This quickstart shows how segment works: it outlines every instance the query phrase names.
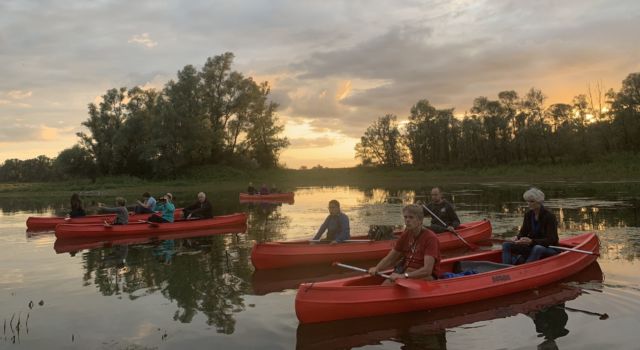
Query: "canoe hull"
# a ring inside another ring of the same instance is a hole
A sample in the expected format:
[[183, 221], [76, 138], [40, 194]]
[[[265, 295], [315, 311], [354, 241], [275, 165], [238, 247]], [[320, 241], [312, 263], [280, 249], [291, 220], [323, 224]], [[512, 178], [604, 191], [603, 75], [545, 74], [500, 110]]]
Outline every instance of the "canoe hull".
[[[105, 220], [112, 221], [115, 219], [115, 214], [105, 214], [103, 215], [90, 215], [82, 217], [72, 218], [67, 220], [63, 217], [42, 217], [34, 216], [28, 218], [26, 223], [28, 231], [37, 231], [54, 230], [58, 224], [102, 224]], [[129, 217], [130, 222], [141, 220], [145, 220], [152, 214], [146, 213], [144, 214], [131, 214]], [[177, 219], [182, 218], [182, 209], [175, 209], [174, 218]]]
[[[382, 259], [393, 247], [396, 240], [381, 240], [383, 241], [354, 242], [331, 245], [324, 243], [311, 244], [307, 241], [256, 243], [252, 249], [251, 260], [256, 269], [269, 269], [282, 268], [305, 265], [324, 264], [329, 264], [335, 261], [345, 262]], [[491, 224], [488, 220], [466, 223], [457, 231], [469, 242], [475, 242], [489, 239], [492, 231]], [[446, 232], [438, 235], [441, 250], [445, 250], [464, 247], [464, 243], [452, 233]], [[367, 239], [367, 236], [356, 236], [351, 239]]]
[[[572, 252], [564, 252], [535, 262], [483, 273], [450, 279], [444, 279], [430, 282], [414, 281], [418, 288], [410, 288], [397, 285], [380, 285], [383, 281], [381, 277], [363, 276], [331, 281], [300, 285], [295, 300], [296, 315], [301, 323], [314, 323], [353, 318], [366, 317], [433, 309], [498, 297], [546, 285], [570, 276], [580, 271], [596, 260], [598, 256]], [[441, 267], [442, 271], [451, 271], [456, 261], [475, 260], [500, 262], [501, 250], [494, 250], [443, 260]], [[593, 232], [562, 240], [560, 244], [597, 253], [599, 249], [599, 240]]]
[[56, 237], [59, 239], [72, 239], [92, 237], [110, 237], [121, 236], [144, 235], [152, 234], [158, 236], [164, 234], [176, 232], [203, 230], [224, 227], [246, 225], [246, 213], [237, 213], [232, 215], [217, 216], [211, 219], [205, 219], [178, 221], [171, 223], [163, 223], [155, 224], [132, 222], [126, 225], [114, 225], [107, 227], [102, 224], [60, 224], [56, 226]]

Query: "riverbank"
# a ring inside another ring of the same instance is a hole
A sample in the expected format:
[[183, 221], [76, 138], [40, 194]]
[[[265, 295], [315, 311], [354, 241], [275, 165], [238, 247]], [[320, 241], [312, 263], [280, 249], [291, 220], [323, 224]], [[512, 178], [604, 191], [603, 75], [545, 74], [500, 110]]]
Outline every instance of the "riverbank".
[[258, 170], [244, 170], [218, 166], [205, 166], [191, 170], [179, 179], [162, 181], [144, 180], [132, 177], [101, 177], [94, 183], [88, 180], [80, 180], [64, 182], [30, 183], [0, 183], [0, 196], [8, 197], [21, 196], [27, 193], [44, 193], [51, 195], [73, 192], [87, 192], [102, 195], [113, 194], [128, 188], [145, 188], [151, 191], [167, 188], [181, 188], [185, 190], [200, 188], [212, 190], [236, 188], [242, 192], [251, 180], [257, 187], [263, 183], [272, 184], [283, 190], [292, 190], [299, 187], [322, 186], [346, 186], [399, 188], [468, 183], [518, 183], [539, 185], [544, 183], [581, 182], [637, 182], [640, 178], [640, 155], [622, 155], [583, 164], [573, 164], [515, 165], [481, 168], [446, 170], [431, 170], [427, 171], [413, 168], [373, 168], [367, 167], [310, 169], [306, 170], [284, 169]]

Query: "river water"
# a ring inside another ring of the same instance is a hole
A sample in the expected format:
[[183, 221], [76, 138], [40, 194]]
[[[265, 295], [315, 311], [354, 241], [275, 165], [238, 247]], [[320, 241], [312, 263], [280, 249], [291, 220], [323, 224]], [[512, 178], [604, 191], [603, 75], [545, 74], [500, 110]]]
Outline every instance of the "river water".
[[[337, 199], [350, 219], [352, 233], [366, 233], [370, 225], [400, 225], [402, 205], [424, 197], [429, 188], [403, 189], [336, 187], [296, 188], [294, 204], [240, 204], [237, 190], [209, 194], [217, 215], [239, 212], [249, 213], [248, 229], [202, 237], [114, 244], [102, 243], [82, 249], [65, 246], [50, 232], [27, 232], [25, 222], [29, 216], [63, 214], [68, 198], [17, 199], [0, 197], [0, 323], [4, 324], [0, 348], [15, 349], [180, 349], [184, 348], [291, 349], [467, 349], [640, 349], [640, 183], [568, 183], [559, 182], [539, 184], [547, 198], [545, 205], [557, 215], [561, 238], [587, 231], [597, 231], [601, 241], [601, 258], [583, 272], [560, 283], [516, 295], [447, 309], [314, 325], [299, 325], [294, 310], [295, 289], [300, 282], [347, 276], [351, 273], [326, 266], [255, 272], [249, 258], [253, 242], [311, 237], [327, 215], [328, 200]], [[454, 203], [462, 222], [487, 218], [492, 221], [494, 237], [512, 237], [521, 223], [526, 204], [521, 200], [527, 184], [501, 183], [447, 184], [445, 197]], [[85, 203], [114, 201], [97, 191], [84, 195]], [[195, 194], [166, 189], [176, 195], [178, 206], [188, 204]], [[131, 203], [139, 193], [123, 193]]]

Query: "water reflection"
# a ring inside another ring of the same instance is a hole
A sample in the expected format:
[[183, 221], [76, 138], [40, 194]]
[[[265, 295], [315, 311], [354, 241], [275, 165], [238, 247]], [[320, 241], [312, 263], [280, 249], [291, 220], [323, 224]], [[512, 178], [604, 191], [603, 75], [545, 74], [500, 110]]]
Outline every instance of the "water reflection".
[[85, 271], [83, 279], [85, 286], [95, 285], [99, 292], [105, 296], [118, 295], [133, 300], [160, 292], [166, 299], [174, 301], [177, 307], [172, 317], [176, 321], [189, 324], [198, 312], [206, 316], [207, 324], [215, 327], [219, 333], [232, 334], [235, 328], [235, 314], [246, 309], [243, 296], [248, 290], [249, 286], [245, 281], [249, 279], [250, 271], [247, 265], [248, 251], [238, 242], [239, 238], [233, 235], [203, 237], [175, 240], [166, 240], [140, 245], [117, 245], [107, 248], [90, 250], [81, 254]]
[[568, 315], [564, 308], [564, 303], [579, 297], [582, 292], [581, 283], [591, 282], [602, 283], [603, 276], [599, 264], [595, 262], [581, 272], [560, 283], [537, 289], [483, 301], [428, 311], [386, 316], [347, 320], [316, 324], [299, 324], [297, 331], [297, 349], [347, 349], [369, 345], [378, 345], [388, 340], [402, 344], [402, 349], [447, 349], [446, 332], [473, 323], [525, 314], [531, 318], [536, 331], [544, 340], [538, 347], [544, 349], [552, 349], [556, 339], [568, 334], [567, 325]]

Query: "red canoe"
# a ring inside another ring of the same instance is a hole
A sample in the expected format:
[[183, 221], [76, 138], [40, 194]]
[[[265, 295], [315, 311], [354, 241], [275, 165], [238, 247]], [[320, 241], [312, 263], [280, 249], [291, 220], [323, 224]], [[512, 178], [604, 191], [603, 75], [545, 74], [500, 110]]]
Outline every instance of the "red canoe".
[[127, 225], [113, 225], [108, 227], [103, 224], [60, 224], [56, 226], [55, 232], [57, 239], [71, 239], [87, 237], [106, 237], [136, 235], [162, 234], [187, 231], [200, 230], [241, 225], [246, 223], [246, 213], [237, 213], [232, 215], [217, 216], [211, 219], [186, 220], [176, 221], [172, 223], [166, 223], [152, 224], [144, 222], [132, 222]]
[[252, 195], [245, 193], [240, 193], [239, 198], [240, 202], [262, 202], [279, 203], [283, 203], [294, 204], [294, 192], [288, 192], [286, 193], [276, 193], [261, 195], [258, 194]]
[[[433, 281], [409, 280], [400, 280], [397, 284], [381, 285], [383, 277], [367, 275], [331, 281], [301, 284], [296, 295], [295, 308], [300, 323], [312, 323], [434, 309], [492, 298], [519, 292], [553, 283], [581, 271], [597, 259], [597, 255], [568, 251], [564, 251], [557, 255], [529, 263], [461, 277]], [[468, 261], [501, 262], [501, 249], [474, 254], [443, 260], [441, 264], [441, 272], [453, 272], [457, 262]], [[575, 248], [596, 254], [599, 250], [599, 241], [595, 233], [588, 233], [561, 240], [560, 245], [569, 248]]]
[[[392, 341], [402, 343], [402, 338], [418, 334], [421, 340], [430, 335], [444, 334], [444, 332], [453, 328], [477, 322], [510, 317], [519, 314], [525, 314], [533, 318], [543, 316], [537, 313], [551, 308], [565, 313], [563, 303], [578, 297], [583, 293], [578, 284], [604, 281], [602, 271], [598, 263], [594, 262], [583, 270], [559, 282], [538, 288], [471, 303], [426, 311], [370, 317], [360, 323], [349, 320], [310, 324], [299, 324], [297, 331], [297, 349], [347, 349], [364, 347], [366, 345], [378, 345], [385, 341]], [[583, 310], [572, 309], [578, 313]]]
[[[82, 217], [72, 218], [67, 219], [64, 217], [45, 217], [33, 216], [28, 218], [26, 224], [28, 230], [33, 231], [54, 230], [57, 224], [101, 224], [106, 220], [111, 221], [115, 218], [115, 214], [105, 214], [103, 215], [90, 215]], [[151, 214], [148, 213], [144, 214], [134, 214], [130, 213], [129, 220], [131, 222], [142, 220], [146, 220]], [[182, 217], [182, 208], [180, 208], [175, 210], [174, 214], [174, 218], [178, 219]]]
[[[254, 245], [251, 255], [251, 261], [256, 269], [268, 269], [317, 264], [329, 264], [335, 261], [347, 262], [352, 261], [372, 260], [384, 257], [395, 244], [395, 240], [368, 241], [362, 242], [351, 242], [333, 245], [317, 243], [312, 245], [308, 240], [260, 243]], [[469, 242], [476, 242], [489, 239], [492, 232], [491, 223], [487, 220], [464, 223], [456, 231]], [[446, 232], [438, 235], [441, 250], [464, 247], [464, 243], [452, 233]], [[368, 236], [355, 236], [351, 240], [366, 240]]]
[[151, 233], [144, 235], [127, 236], [105, 237], [87, 237], [71, 239], [56, 239], [54, 245], [54, 249], [58, 254], [68, 252], [76, 252], [86, 249], [91, 249], [121, 245], [142, 244], [160, 240], [167, 240], [191, 238], [232, 233], [242, 233], [246, 232], [247, 227], [245, 223], [235, 226], [210, 228], [205, 230], [193, 231], [173, 232], [161, 234]]

